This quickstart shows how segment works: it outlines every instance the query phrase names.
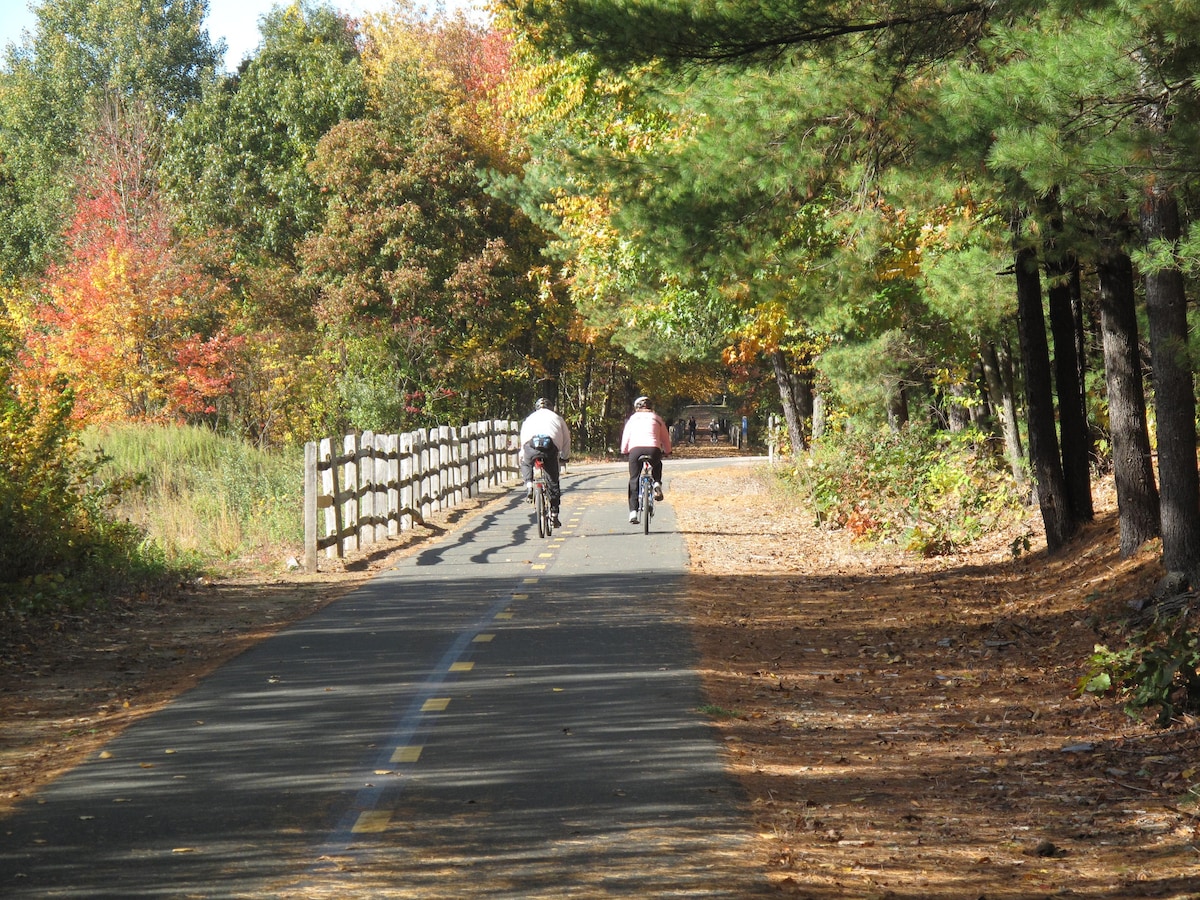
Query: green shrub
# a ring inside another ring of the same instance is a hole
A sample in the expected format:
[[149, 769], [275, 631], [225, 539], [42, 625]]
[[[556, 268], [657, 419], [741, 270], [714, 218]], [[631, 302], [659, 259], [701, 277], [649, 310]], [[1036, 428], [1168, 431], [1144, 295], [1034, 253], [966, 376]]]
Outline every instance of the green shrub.
[[1089, 667], [1080, 684], [1080, 692], [1101, 695], [1113, 694], [1124, 698], [1126, 714], [1136, 718], [1146, 709], [1158, 709], [1157, 722], [1160, 727], [1167, 727], [1177, 712], [1194, 713], [1200, 711], [1200, 635], [1186, 609], [1178, 613], [1154, 618], [1151, 624], [1132, 632], [1124, 648], [1112, 651], [1105, 645], [1097, 645], [1089, 662]]
[[84, 453], [72, 420], [73, 394], [61, 384], [41, 398], [22, 397], [13, 386], [6, 366], [0, 391], [0, 574], [0, 604], [7, 610], [32, 611], [66, 602], [79, 605], [126, 584], [131, 580], [159, 572], [159, 559], [144, 547], [141, 530], [112, 516], [111, 509], [125, 483], [116, 481], [99, 486], [93, 479], [104, 458]]
[[806, 496], [824, 527], [848, 529], [857, 538], [900, 543], [913, 552], [925, 555], [947, 553], [1015, 520], [1024, 510], [1023, 500], [1004, 463], [985, 435], [973, 430], [956, 433], [910, 429], [896, 431], [839, 433], [822, 438], [787, 476]]

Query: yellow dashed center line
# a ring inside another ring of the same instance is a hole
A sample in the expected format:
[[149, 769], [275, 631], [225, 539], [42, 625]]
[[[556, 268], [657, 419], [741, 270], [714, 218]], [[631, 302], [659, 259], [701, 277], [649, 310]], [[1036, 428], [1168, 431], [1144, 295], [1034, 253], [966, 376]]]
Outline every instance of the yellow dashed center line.
[[392, 815], [391, 811], [379, 810], [374, 810], [361, 813], [352, 829], [352, 833], [380, 833], [386, 830]]
[[456, 662], [452, 664], [449, 669], [450, 672], [468, 672], [474, 669], [475, 662]]
[[474, 643], [489, 643], [494, 639], [495, 635], [490, 633], [482, 633], [477, 635], [472, 639]]
[[396, 749], [391, 758], [391, 762], [396, 763], [416, 763], [419, 759], [423, 749], [423, 745], [406, 745]]
[[443, 711], [447, 709], [452, 698], [429, 698], [422, 704], [422, 712]]

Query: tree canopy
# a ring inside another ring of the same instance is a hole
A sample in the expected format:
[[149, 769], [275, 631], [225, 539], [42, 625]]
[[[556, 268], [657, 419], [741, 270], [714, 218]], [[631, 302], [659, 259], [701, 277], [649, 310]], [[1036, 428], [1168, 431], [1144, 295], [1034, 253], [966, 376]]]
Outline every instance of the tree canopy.
[[[47, 391], [60, 374], [74, 383], [77, 416], [202, 421], [270, 444], [340, 429], [387, 428], [524, 412], [535, 396], [558, 391], [577, 428], [603, 447], [637, 392], [682, 398], [705, 390], [732, 396], [742, 412], [782, 413], [797, 451], [831, 428], [975, 427], [994, 434], [1017, 481], [1029, 471], [1063, 542], [1089, 517], [1092, 462], [1105, 442], [1157, 449], [1165, 503], [1160, 518], [1173, 567], [1200, 569], [1200, 522], [1194, 521], [1195, 403], [1187, 299], [1197, 265], [1190, 201], [1197, 174], [1197, 10], [1142, 0], [1057, 0], [1051, 3], [900, 2], [505, 0], [487, 25], [401, 3], [359, 21], [313, 1], [279, 5], [263, 20], [261, 42], [235, 73], [220, 72], [200, 1], [44, 0], [31, 39], [8, 52], [0, 81], [0, 255], [8, 320], [26, 370], [13, 376]], [[1126, 382], [1152, 365], [1149, 400]], [[1112, 465], [1149, 456], [1136, 448]]]

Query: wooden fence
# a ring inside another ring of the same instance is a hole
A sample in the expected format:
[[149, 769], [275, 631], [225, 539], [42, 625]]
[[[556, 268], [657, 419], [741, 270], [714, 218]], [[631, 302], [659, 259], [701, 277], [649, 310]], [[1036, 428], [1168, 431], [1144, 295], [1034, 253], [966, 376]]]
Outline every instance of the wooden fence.
[[518, 421], [495, 420], [472, 423], [460, 428], [442, 427], [400, 434], [375, 434], [369, 431], [345, 436], [337, 453], [334, 438], [306, 444], [304, 472], [305, 570], [315, 573], [321, 549], [332, 559], [422, 524], [434, 512], [453, 508], [485, 489], [508, 483], [519, 474]]

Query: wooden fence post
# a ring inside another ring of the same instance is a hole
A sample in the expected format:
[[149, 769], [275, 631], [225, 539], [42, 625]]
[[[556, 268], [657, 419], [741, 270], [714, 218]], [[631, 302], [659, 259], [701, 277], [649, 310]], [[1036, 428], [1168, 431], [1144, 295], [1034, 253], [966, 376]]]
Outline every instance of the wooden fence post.
[[438, 512], [442, 509], [443, 489], [443, 481], [441, 429], [436, 426], [427, 430], [427, 436], [429, 447], [429, 454], [430, 486], [429, 495], [431, 512]]
[[493, 420], [491, 424], [493, 429], [493, 483], [498, 485], [507, 480], [506, 474], [508, 454], [508, 442], [506, 424], [500, 420]]
[[438, 434], [439, 459], [438, 468], [440, 480], [439, 499], [439, 510], [445, 510], [452, 505], [454, 490], [453, 478], [454, 474], [453, 446], [450, 436], [450, 430], [448, 426], [439, 426], [437, 430]]
[[319, 462], [325, 463], [321, 470], [322, 494], [330, 499], [325, 508], [325, 534], [334, 536], [334, 542], [325, 549], [328, 557], [341, 556], [341, 544], [339, 536], [341, 531], [341, 506], [340, 485], [337, 460], [333, 453], [333, 444], [331, 439], [323, 438], [319, 445]]
[[399, 524], [401, 532], [414, 528], [412, 512], [415, 508], [414, 501], [414, 438], [413, 433], [409, 432], [400, 435], [400, 449], [399, 468], [400, 472], [399, 491], [399, 504], [402, 511]]
[[341, 463], [343, 489], [342, 506], [342, 526], [338, 536], [342, 556], [346, 550], [352, 551], [358, 549], [359, 496], [360, 492], [358, 465], [358, 450], [359, 440], [357, 434], [344, 435], [343, 444], [344, 451]]
[[483, 456], [482, 465], [484, 472], [482, 483], [489, 488], [495, 486], [495, 422], [490, 420], [484, 424], [483, 446], [482, 451]]
[[475, 497], [479, 492], [480, 474], [479, 470], [480, 432], [480, 423], [474, 422], [467, 425], [468, 435], [468, 455], [466, 475], [468, 486], [467, 497]]
[[428, 431], [423, 429], [417, 431], [414, 446], [419, 462], [417, 468], [416, 476], [419, 480], [418, 504], [415, 508], [419, 513], [422, 520], [428, 519], [432, 512], [431, 493], [430, 450], [428, 442]]
[[519, 424], [511, 420], [503, 422], [504, 432], [504, 440], [507, 451], [505, 459], [505, 476], [504, 481], [508, 481], [513, 477], [519, 475], [519, 467], [521, 448], [519, 442]]
[[360, 437], [356, 457], [356, 469], [359, 481], [358, 493], [359, 497], [358, 526], [355, 530], [359, 549], [372, 542], [374, 538], [375, 506], [374, 481], [374, 452], [375, 436], [372, 431], [364, 431]]
[[453, 449], [452, 457], [453, 473], [453, 501], [452, 506], [456, 507], [462, 503], [465, 494], [466, 482], [463, 470], [463, 465], [466, 455], [464, 448], [463, 431], [461, 427], [450, 426], [449, 433]]
[[317, 517], [318, 485], [317, 470], [318, 448], [316, 442], [306, 442], [304, 449], [304, 570], [309, 574], [317, 572]]
[[399, 516], [401, 509], [399, 494], [399, 435], [394, 433], [386, 435], [384, 470], [382, 479], [386, 501], [387, 516], [383, 526], [383, 539], [398, 534], [400, 529]]

